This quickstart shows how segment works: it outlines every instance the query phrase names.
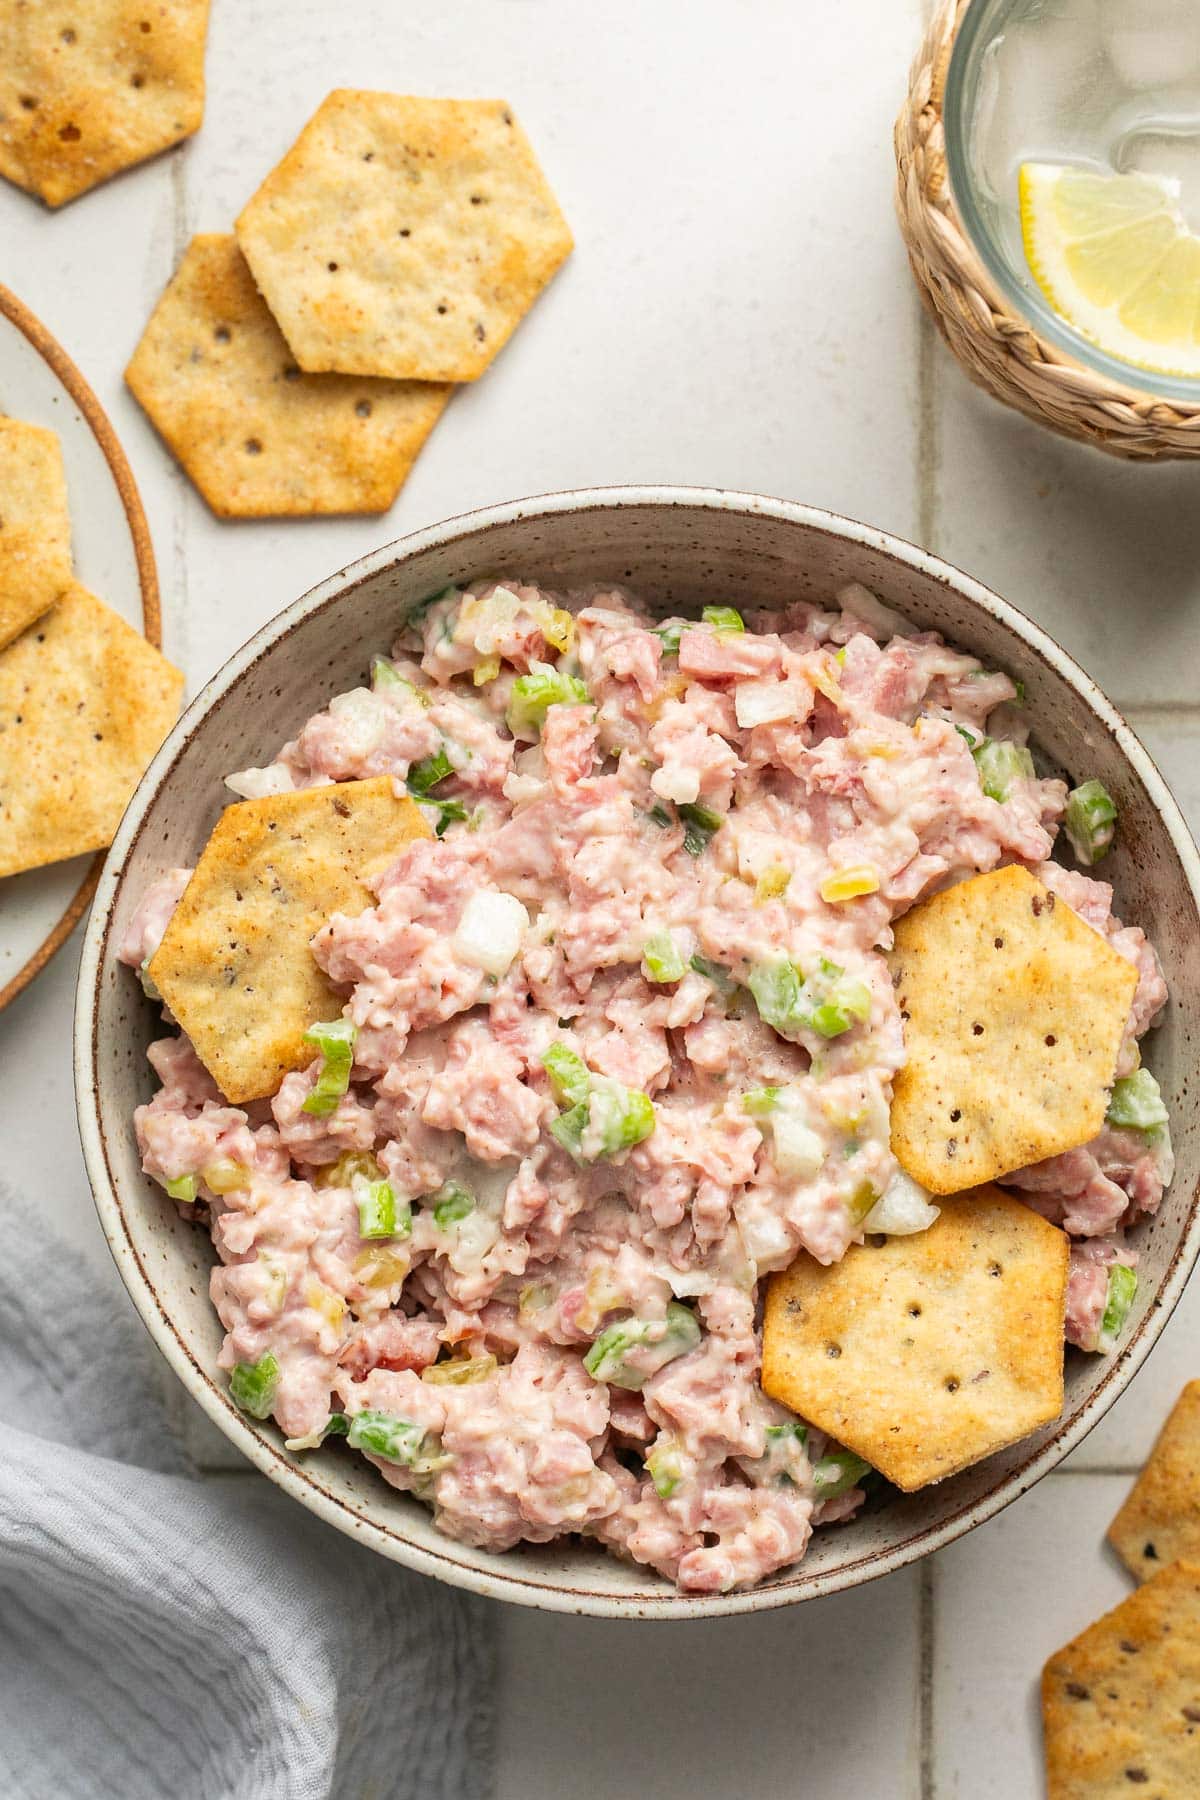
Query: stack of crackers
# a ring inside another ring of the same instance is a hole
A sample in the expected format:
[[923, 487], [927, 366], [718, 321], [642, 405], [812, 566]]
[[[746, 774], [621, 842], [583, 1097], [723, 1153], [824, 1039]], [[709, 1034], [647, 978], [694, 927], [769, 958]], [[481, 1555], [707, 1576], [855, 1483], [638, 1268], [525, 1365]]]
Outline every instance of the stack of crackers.
[[0, 416], [0, 878], [108, 846], [135, 785], [178, 712], [183, 676], [122, 618], [74, 579], [66, 483], [60, 444], [52, 430]]
[[193, 238], [127, 369], [127, 384], [214, 511], [225, 517], [379, 512], [390, 506], [457, 383], [474, 381], [487, 368], [573, 247], [570, 231], [512, 109], [504, 101], [431, 99], [344, 89], [331, 93], [238, 217], [235, 232]]
[[1108, 1539], [1141, 1587], [1052, 1657], [1045, 1666], [1041, 1685], [1049, 1800], [1103, 1800], [1110, 1796], [1144, 1796], [1146, 1800], [1176, 1800], [1200, 1794], [1200, 1380], [1187, 1385], [1161, 1432], [1143, 1472], [1110, 1527]]

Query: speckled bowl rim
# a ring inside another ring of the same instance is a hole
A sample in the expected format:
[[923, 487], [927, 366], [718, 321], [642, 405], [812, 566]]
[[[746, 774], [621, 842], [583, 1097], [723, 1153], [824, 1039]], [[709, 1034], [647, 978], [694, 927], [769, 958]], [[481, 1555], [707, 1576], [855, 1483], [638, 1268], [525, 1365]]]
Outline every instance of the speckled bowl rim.
[[[72, 359], [36, 316], [6, 287], [0, 284], [0, 313], [21, 333], [54, 374], [78, 409], [107, 461], [128, 524], [137, 571], [141, 605], [143, 635], [156, 648], [161, 648], [161, 615], [156, 565], [148, 524], [133, 474], [117, 435], [100, 402]], [[0, 1011], [4, 1010], [48, 964], [69, 937], [96, 888], [105, 856], [97, 852], [76, 890], [51, 930], [0, 990]]]
[[363, 1509], [331, 1497], [308, 1472], [235, 1408], [228, 1395], [194, 1359], [173, 1324], [126, 1226], [99, 1116], [97, 1018], [111, 915], [126, 865], [147, 812], [192, 734], [251, 668], [304, 620], [350, 588], [417, 553], [452, 544], [460, 537], [531, 518], [545, 520], [597, 510], [703, 508], [797, 524], [885, 554], [958, 594], [1011, 631], [1076, 691], [1131, 765], [1163, 820], [1186, 876], [1200, 929], [1200, 856], [1170, 791], [1150, 756], [1103, 693], [1048, 634], [982, 584], [929, 553], [874, 527], [801, 503], [718, 489], [659, 486], [567, 490], [473, 511], [406, 535], [341, 569], [280, 612], [245, 643], [196, 696], [150, 765], [130, 804], [104, 865], [84, 940], [76, 999], [74, 1059], [77, 1104], [83, 1153], [102, 1227], [120, 1275], [155, 1343], [190, 1393], [225, 1437], [278, 1486], [326, 1522], [395, 1561], [483, 1596], [551, 1610], [609, 1618], [692, 1619], [764, 1611], [851, 1588], [909, 1565], [996, 1515], [1060, 1463], [1102, 1418], [1146, 1359], [1177, 1303], [1200, 1250], [1200, 1187], [1193, 1193], [1185, 1225], [1154, 1301], [1138, 1328], [1076, 1414], [1040, 1449], [997, 1481], [995, 1488], [908, 1539], [804, 1578], [801, 1563], [794, 1583], [719, 1595], [685, 1595], [663, 1586], [662, 1598], [606, 1594], [586, 1586], [573, 1571], [559, 1580], [533, 1576], [515, 1560], [511, 1572], [495, 1573], [462, 1564], [452, 1539], [438, 1552], [410, 1543], [403, 1525], [380, 1525]]

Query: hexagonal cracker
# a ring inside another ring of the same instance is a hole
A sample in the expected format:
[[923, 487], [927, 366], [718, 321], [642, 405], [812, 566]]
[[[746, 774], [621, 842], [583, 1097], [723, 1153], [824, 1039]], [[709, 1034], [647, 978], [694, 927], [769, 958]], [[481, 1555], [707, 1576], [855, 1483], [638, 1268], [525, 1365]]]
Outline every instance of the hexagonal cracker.
[[225, 518], [379, 512], [391, 505], [452, 390], [446, 385], [301, 374], [231, 235], [211, 234], [194, 237], [152, 316], [126, 372], [127, 384], [214, 511]]
[[71, 531], [65, 474], [60, 442], [53, 430], [0, 416], [0, 649], [15, 638], [65, 592], [72, 581]]
[[331, 93], [237, 219], [237, 237], [256, 279], [301, 368], [408, 379], [470, 381], [482, 373], [572, 249], [572, 235], [512, 110], [502, 101], [433, 99], [340, 89]]
[[1063, 1401], [1064, 1315], [1069, 1253], [1068, 1237], [1020, 1202], [989, 1186], [956, 1198], [926, 1232], [887, 1239], [882, 1246], [852, 1245], [842, 1261], [826, 1269], [805, 1253], [787, 1270], [770, 1278], [764, 1319], [762, 1385], [766, 1392], [861, 1456], [906, 1492], [943, 1479], [1059, 1417]]
[[204, 108], [204, 51], [210, 0], [37, 0], [0, 0], [0, 174], [56, 207], [123, 170], [174, 145], [200, 128]]

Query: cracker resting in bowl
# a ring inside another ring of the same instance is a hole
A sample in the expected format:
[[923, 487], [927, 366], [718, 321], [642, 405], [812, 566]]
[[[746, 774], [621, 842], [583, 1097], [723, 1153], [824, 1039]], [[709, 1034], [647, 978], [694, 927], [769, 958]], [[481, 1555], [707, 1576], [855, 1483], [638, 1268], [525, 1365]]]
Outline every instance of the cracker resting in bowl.
[[407, 841], [430, 832], [418, 808], [408, 797], [397, 797], [391, 776], [381, 776], [233, 803], [220, 815], [147, 972], [226, 1098], [236, 1104], [273, 1095], [287, 1072], [309, 1065], [317, 1054], [303, 1035], [315, 1023], [340, 1015], [343, 1004], [310, 954], [310, 940], [334, 912], [360, 913], [374, 901], [365, 881], [387, 866]]
[[924, 1232], [850, 1247], [842, 1261], [826, 1268], [806, 1253], [769, 1281], [763, 1332], [763, 1391], [862, 1456], [900, 1488], [911, 1491], [949, 1476], [1059, 1417], [1063, 1402], [1063, 1322], [1069, 1251], [1067, 1235], [994, 1187], [957, 1198]]
[[59, 439], [54, 431], [0, 415], [0, 650], [43, 613], [65, 592], [72, 580], [71, 529], [64, 467]]
[[893, 1152], [905, 1170], [937, 1196], [960, 1192], [1091, 1141], [1101, 1129], [1137, 982], [1137, 969], [1023, 867], [1013, 865], [958, 883], [914, 907], [897, 922], [889, 960], [904, 1028], [907, 1061], [895, 1077], [891, 1115]]

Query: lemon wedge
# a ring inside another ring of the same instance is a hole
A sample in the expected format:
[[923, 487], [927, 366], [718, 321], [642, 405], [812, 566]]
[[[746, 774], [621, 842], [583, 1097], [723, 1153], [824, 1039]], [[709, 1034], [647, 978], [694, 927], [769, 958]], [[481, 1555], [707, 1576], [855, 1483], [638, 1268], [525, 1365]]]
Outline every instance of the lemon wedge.
[[1176, 184], [1139, 174], [1106, 174], [1076, 166], [1026, 162], [1019, 173], [1020, 216], [1026, 257], [1037, 284], [1057, 313], [1110, 354], [1136, 366], [1200, 378], [1200, 238], [1189, 232], [1179, 209]]

